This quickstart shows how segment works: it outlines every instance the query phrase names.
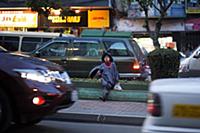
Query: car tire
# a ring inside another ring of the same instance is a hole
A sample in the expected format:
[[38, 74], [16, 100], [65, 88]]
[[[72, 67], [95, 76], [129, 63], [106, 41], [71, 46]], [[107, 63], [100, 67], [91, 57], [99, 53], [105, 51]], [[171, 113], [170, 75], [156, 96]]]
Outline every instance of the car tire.
[[7, 95], [6, 94], [2, 89], [1, 87], [0, 89], [0, 132], [4, 132], [10, 125], [12, 120], [12, 112], [10, 104], [10, 102]]

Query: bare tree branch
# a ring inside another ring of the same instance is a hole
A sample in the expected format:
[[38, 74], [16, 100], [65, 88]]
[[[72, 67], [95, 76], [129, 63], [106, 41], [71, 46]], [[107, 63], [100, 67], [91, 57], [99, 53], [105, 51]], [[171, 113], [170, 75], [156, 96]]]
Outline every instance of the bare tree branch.
[[164, 10], [166, 12], [171, 6], [174, 2], [176, 0], [170, 0], [170, 2], [166, 7]]
[[158, 0], [158, 3], [160, 7], [160, 9], [164, 9], [164, 5], [163, 4], [164, 0]]
[[161, 13], [161, 11], [155, 4], [154, 2], [153, 4], [152, 4], [155, 9]]

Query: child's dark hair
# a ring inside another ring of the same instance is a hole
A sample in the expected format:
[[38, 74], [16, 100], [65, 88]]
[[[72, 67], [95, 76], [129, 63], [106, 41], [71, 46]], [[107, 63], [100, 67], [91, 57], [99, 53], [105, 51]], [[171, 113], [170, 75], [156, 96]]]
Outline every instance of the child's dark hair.
[[105, 62], [104, 59], [107, 55], [109, 57], [111, 62], [113, 62], [113, 59], [110, 53], [108, 52], [104, 52], [102, 56], [102, 62]]

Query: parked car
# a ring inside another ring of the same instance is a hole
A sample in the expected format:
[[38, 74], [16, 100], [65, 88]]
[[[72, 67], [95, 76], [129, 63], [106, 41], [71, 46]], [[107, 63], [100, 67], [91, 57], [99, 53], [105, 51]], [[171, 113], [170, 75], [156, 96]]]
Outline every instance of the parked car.
[[145, 79], [147, 75], [144, 70], [145, 66], [143, 55], [139, 55], [143, 53], [138, 51], [140, 50], [133, 47], [133, 46], [138, 44], [130, 39], [124, 38], [114, 38], [108, 37], [110, 38], [98, 37], [78, 37], [74, 38], [66, 37], [59, 37], [61, 38], [56, 38], [45, 44], [38, 49], [34, 51], [32, 55], [52, 61], [62, 65], [66, 69], [67, 69], [71, 77], [88, 77], [89, 73], [93, 68], [101, 63], [101, 57], [104, 51], [110, 52], [113, 57], [119, 71], [120, 78], [130, 78], [134, 79], [136, 78]]
[[200, 75], [200, 46], [195, 50], [194, 50], [190, 56], [181, 60], [180, 65], [179, 73], [179, 77], [199, 77]]
[[200, 78], [179, 78], [175, 79], [162, 79], [154, 81], [150, 84], [149, 92], [148, 96], [147, 107], [148, 113], [146, 118], [143, 124], [142, 131], [144, 133], [200, 133], [200, 96], [199, 98], [200, 92], [200, 88], [199, 90], [200, 82]]
[[[1, 31], [0, 34], [0, 46], [4, 47], [6, 49], [11, 52], [23, 53], [27, 53], [26, 54], [31, 52], [39, 47], [40, 47], [41, 44], [50, 40], [56, 37], [59, 37], [60, 35], [60, 33], [42, 32], [17, 32], [5, 31]], [[71, 37], [75, 36], [74, 35], [68, 34], [62, 34], [62, 36]]]
[[56, 111], [58, 109], [64, 107], [70, 107], [77, 99], [77, 93], [75, 88], [71, 82], [67, 72], [60, 66], [54, 63], [28, 56], [16, 54], [11, 54], [0, 48], [0, 58], [1, 56], [0, 65], [0, 126], [0, 133], [6, 130], [12, 122], [15, 122], [16, 124], [29, 125], [37, 123], [45, 116]]

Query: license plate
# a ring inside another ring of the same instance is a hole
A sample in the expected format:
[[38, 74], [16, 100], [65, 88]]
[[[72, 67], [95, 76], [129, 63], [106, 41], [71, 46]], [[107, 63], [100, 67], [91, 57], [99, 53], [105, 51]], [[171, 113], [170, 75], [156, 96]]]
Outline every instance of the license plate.
[[199, 119], [200, 117], [200, 105], [196, 105], [184, 104], [177, 104], [173, 106], [173, 108], [172, 113], [174, 117], [183, 118], [192, 118]]

